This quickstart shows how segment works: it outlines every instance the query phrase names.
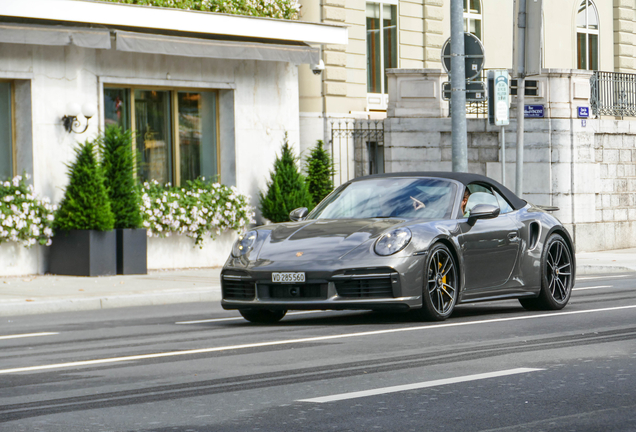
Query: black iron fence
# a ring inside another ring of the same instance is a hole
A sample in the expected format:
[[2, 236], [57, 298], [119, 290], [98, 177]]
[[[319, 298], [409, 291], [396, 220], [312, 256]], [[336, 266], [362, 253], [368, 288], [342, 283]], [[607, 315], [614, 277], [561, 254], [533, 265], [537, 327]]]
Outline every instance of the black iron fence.
[[384, 120], [340, 119], [331, 121], [331, 151], [336, 171], [334, 181], [336, 185], [343, 183], [355, 177], [384, 172]]
[[636, 74], [607, 72], [595, 71], [590, 80], [591, 89], [590, 102], [592, 114], [597, 117], [601, 115], [624, 117], [636, 117]]

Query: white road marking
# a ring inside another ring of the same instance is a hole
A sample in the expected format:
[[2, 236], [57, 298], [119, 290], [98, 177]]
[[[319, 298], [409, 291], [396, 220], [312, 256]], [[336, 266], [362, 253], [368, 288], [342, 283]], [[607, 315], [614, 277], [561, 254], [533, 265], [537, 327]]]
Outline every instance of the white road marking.
[[54, 335], [60, 334], [56, 332], [41, 332], [39, 333], [22, 334], [10, 335], [0, 336], [0, 340], [9, 339], [23, 338], [32, 337], [36, 337]]
[[614, 287], [609, 285], [608, 285], [605, 285], [601, 286], [597, 286], [587, 287], [575, 288], [571, 289], [574, 291], [585, 290], [595, 289], [608, 288]]
[[618, 278], [622, 278], [630, 276], [631, 275], [606, 275], [608, 276], [604, 276], [584, 277], [576, 277], [576, 281], [589, 280], [599, 279]]
[[571, 315], [616, 311], [636, 308], [636, 305], [565, 312], [559, 312], [475, 321], [449, 323], [392, 329], [388, 329], [353, 333], [323, 336], [245, 344], [215, 347], [138, 355], [82, 361], [5, 369], [0, 370], [0, 374], [46, 370], [113, 363], [169, 357], [236, 350], [274, 346], [286, 345], [371, 336], [416, 331], [429, 331], [443, 328], [456, 327], [535, 319], [543, 319]]
[[[175, 324], [184, 325], [193, 324], [206, 323], [215, 322], [230, 321], [239, 320], [244, 321], [244, 317], [229, 317], [227, 318], [219, 318], [213, 319], [197, 320], [191, 321], [175, 322]], [[295, 315], [309, 314], [316, 313], [322, 313], [327, 312], [322, 310], [313, 310], [311, 311], [307, 311], [295, 312], [287, 313], [286, 316]]]
[[517, 368], [508, 370], [457, 377], [410, 384], [387, 387], [363, 391], [345, 393], [315, 398], [298, 400], [300, 402], [324, 403], [358, 398], [378, 395], [405, 391], [445, 385], [466, 382], [498, 377], [506, 376], [544, 370], [546, 369], [526, 368]]

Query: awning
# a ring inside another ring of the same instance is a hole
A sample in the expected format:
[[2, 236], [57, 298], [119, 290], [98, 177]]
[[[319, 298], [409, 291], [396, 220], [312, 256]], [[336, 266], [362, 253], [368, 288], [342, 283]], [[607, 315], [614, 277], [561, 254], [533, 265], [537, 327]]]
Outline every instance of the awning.
[[60, 46], [72, 45], [85, 48], [104, 49], [111, 49], [110, 31], [106, 29], [77, 28], [62, 26], [49, 26], [29, 24], [0, 23], [0, 43], [30, 44], [37, 45]]
[[282, 40], [315, 44], [348, 44], [348, 26], [290, 20], [186, 10], [167, 7], [157, 7], [97, 1], [57, 0], [0, 0], [0, 16], [20, 18], [70, 22], [91, 26], [97, 25], [116, 28], [154, 29], [160, 32], [171, 31], [182, 33], [225, 36], [260, 39]]
[[288, 45], [252, 42], [239, 42], [159, 35], [144, 34], [116, 30], [116, 50], [141, 53], [162, 54], [176, 56], [247, 60], [257, 60], [290, 62], [294, 64], [314, 64], [320, 61], [320, 49], [303, 44], [293, 45]]

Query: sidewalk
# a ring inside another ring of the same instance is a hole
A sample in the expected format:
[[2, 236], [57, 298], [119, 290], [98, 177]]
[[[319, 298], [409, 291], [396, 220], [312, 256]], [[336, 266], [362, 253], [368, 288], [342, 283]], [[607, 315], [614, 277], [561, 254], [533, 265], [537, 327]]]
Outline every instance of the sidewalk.
[[[57, 312], [64, 312], [135, 306], [156, 305], [205, 301], [221, 301], [220, 278], [221, 268], [204, 268], [163, 271], [152, 271], [147, 275], [96, 277], [81, 277], [50, 275], [36, 275], [16, 277], [0, 277], [0, 316], [24, 315]], [[577, 274], [636, 272], [636, 248], [599, 252], [577, 253]]]
[[0, 277], [0, 316], [20, 315], [102, 309], [135, 306], [157, 305], [205, 301], [221, 301], [220, 276], [221, 268], [215, 268], [151, 271], [146, 275], [86, 277], [51, 275], [35, 275], [16, 277]]

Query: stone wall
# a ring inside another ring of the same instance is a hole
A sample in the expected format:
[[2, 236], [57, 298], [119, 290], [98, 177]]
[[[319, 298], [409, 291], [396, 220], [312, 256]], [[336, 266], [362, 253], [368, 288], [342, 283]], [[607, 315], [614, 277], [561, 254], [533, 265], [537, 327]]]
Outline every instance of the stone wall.
[[[589, 105], [589, 73], [580, 71], [546, 70], [542, 76], [536, 78], [540, 83], [540, 96], [530, 103], [545, 105], [546, 118], [527, 118], [524, 122], [524, 165], [523, 198], [535, 204], [556, 206], [561, 209], [555, 214], [569, 229], [575, 240], [578, 252], [636, 247], [636, 121], [607, 119], [576, 119], [577, 107]], [[443, 76], [439, 70], [390, 70], [389, 75], [390, 106], [385, 124], [385, 172], [430, 171], [448, 171], [452, 170], [451, 121], [439, 95], [439, 88]], [[467, 119], [467, 142], [468, 170], [502, 181], [501, 128], [490, 125], [486, 119]], [[505, 127], [505, 186], [515, 191], [516, 131], [516, 101], [512, 98], [511, 123]]]
[[[555, 214], [568, 228], [575, 239], [578, 251], [589, 251], [636, 247], [636, 121], [587, 120], [585, 128], [579, 120], [525, 119], [524, 172], [524, 189], [523, 198], [535, 204], [556, 206], [561, 209]], [[452, 170], [451, 123], [450, 119], [404, 118], [388, 118], [385, 122], [385, 172], [432, 171], [448, 171]], [[500, 130], [488, 124], [486, 119], [468, 119], [468, 170], [501, 181]], [[506, 130], [506, 187], [515, 190], [516, 126], [514, 122]]]

